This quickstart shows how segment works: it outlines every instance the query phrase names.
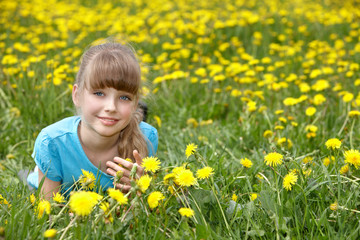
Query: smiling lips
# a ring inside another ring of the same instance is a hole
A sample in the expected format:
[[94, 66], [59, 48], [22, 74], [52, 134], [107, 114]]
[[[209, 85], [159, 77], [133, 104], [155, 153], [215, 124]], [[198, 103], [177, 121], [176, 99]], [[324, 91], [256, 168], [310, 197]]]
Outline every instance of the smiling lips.
[[98, 117], [103, 124], [107, 126], [112, 126], [116, 124], [119, 120], [115, 118], [103, 117]]

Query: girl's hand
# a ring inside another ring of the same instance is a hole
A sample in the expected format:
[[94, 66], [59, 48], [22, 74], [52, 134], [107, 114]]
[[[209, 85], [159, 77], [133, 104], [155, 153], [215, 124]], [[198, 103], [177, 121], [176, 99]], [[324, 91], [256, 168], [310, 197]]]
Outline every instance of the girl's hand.
[[[134, 163], [128, 161], [122, 158], [118, 157], [114, 157], [113, 161], [107, 161], [106, 163], [107, 169], [107, 173], [115, 177], [116, 176], [116, 172], [121, 171], [123, 172], [123, 175], [121, 179], [120, 178], [120, 183], [117, 183], [115, 187], [120, 190], [124, 192], [128, 192], [130, 190], [131, 186], [130, 172], [133, 167]], [[142, 176], [144, 170], [141, 166], [142, 162], [142, 159], [140, 155], [137, 150], [133, 150], [133, 155], [136, 161], [137, 167], [136, 177], [135, 178], [139, 179], [141, 175]]]

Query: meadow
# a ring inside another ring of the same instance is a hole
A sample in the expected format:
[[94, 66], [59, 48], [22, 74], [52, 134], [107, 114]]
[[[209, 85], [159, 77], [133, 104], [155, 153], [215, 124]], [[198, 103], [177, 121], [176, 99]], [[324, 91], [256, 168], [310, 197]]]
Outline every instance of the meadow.
[[[360, 111], [360, 6], [358, 1], [342, 0], [296, 0], [292, 1], [272, 0], [213, 0], [205, 1], [183, 0], [174, 1], [114, 0], [107, 1], [57, 0], [0, 0], [0, 7], [0, 217], [0, 239], [275, 239], [360, 239], [360, 151], [359, 123]], [[83, 190], [73, 193], [69, 200], [58, 194], [48, 201], [41, 198], [38, 191], [31, 191], [18, 176], [19, 170], [35, 168], [31, 155], [36, 136], [44, 127], [61, 119], [75, 114], [71, 93], [81, 55], [88, 46], [98, 43], [110, 36], [124, 43], [130, 43], [138, 55], [143, 75], [142, 99], [150, 107], [147, 122], [158, 128], [159, 146], [156, 158], [146, 159], [144, 179], [133, 181], [132, 195], [124, 195], [117, 192], [96, 192], [92, 176], [86, 173], [79, 181]]]

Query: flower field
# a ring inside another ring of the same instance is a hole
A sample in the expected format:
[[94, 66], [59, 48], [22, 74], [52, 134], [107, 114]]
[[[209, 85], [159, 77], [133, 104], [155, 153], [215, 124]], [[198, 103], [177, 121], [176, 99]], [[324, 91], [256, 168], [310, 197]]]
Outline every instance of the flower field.
[[[306, 1], [215, 0], [205, 1], [183, 0], [174, 1], [154, 0], [83, 1], [77, 0], [18, 0], [10, 1], [0, 0], [0, 239], [281, 239], [360, 239], [360, 129], [360, 2], [347, 0]], [[18, 175], [20, 170], [35, 168], [31, 155], [36, 137], [41, 129], [63, 118], [74, 115], [75, 111], [71, 98], [71, 92], [82, 53], [89, 46], [110, 37], [131, 45], [139, 57], [143, 80], [142, 95], [149, 108], [148, 122], [159, 130], [159, 145], [157, 156], [143, 159], [144, 175], [132, 181], [132, 188], [127, 195], [113, 188], [105, 192], [99, 191], [94, 176], [85, 170], [78, 182], [80, 190], [73, 192], [69, 198], [57, 194], [48, 200], [41, 198], [38, 191], [31, 191]]]

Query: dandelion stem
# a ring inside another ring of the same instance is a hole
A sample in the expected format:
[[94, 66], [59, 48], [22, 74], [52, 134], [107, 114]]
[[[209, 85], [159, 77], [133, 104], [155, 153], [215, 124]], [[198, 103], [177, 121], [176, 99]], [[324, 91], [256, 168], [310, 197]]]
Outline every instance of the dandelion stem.
[[189, 190], [189, 195], [192, 197], [195, 204], [202, 217], [204, 223], [206, 227], [208, 227], [207, 223], [202, 213], [200, 208], [197, 203], [195, 199], [190, 192]]
[[[182, 187], [181, 190], [184, 196], [185, 202], [187, 203], [187, 207], [190, 208], [191, 208], [189, 202], [188, 202], [186, 197], [185, 196], [185, 192], [184, 194]], [[196, 218], [195, 219], [195, 215], [194, 217], [195, 223], [198, 224], [198, 222]], [[194, 199], [195, 205], [197, 205], [195, 200]], [[189, 191], [187, 192], [191, 195]]]
[[347, 209], [349, 208], [342, 207], [342, 209], [353, 212], [358, 213], [360, 213], [360, 211], [352, 209]]
[[133, 208], [134, 204], [132, 204], [124, 215], [121, 220], [121, 222], [123, 222], [128, 214], [132, 208]]
[[306, 157], [309, 156], [316, 154], [316, 153], [320, 151], [318, 150], [314, 150], [313, 152], [300, 156], [295, 158], [294, 160], [298, 160]]
[[216, 192], [214, 188], [214, 184], [213, 177], [211, 177], [211, 188], [216, 199], [218, 204], [224, 220], [226, 227], [228, 230], [230, 235], [231, 229], [230, 231], [230, 227], [228, 223], [225, 215], [220, 202], [216, 194]]
[[67, 207], [68, 206], [70, 201], [69, 200], [65, 206], [63, 206], [63, 207], [57, 215], [55, 216], [54, 217], [50, 226], [50, 228], [52, 228], [57, 219], [61, 216], [63, 212]]
[[354, 119], [351, 126], [350, 134], [349, 139], [350, 137], [350, 145], [351, 149], [355, 149], [353, 147], [353, 141], [352, 137], [354, 125], [355, 123], [355, 119]]
[[267, 114], [265, 110], [264, 113], [265, 118], [267, 121], [269, 125], [269, 127], [272, 131], [273, 127], [268, 115]]
[[142, 198], [140, 198], [141, 201], [144, 206], [144, 209], [147, 216], [149, 216], [149, 214], [146, 207], [145, 203], [144, 203]]
[[[241, 174], [242, 174], [243, 168], [242, 168], [240, 172], [235, 176], [237, 177], [232, 178], [231, 182], [228, 184], [227, 185], [226, 191], [231, 185], [232, 185], [234, 181], [238, 179]], [[244, 176], [245, 178], [247, 177], [245, 176]]]
[[[348, 113], [347, 115], [343, 125], [342, 126], [340, 130], [337, 135], [337, 136], [341, 136], [340, 135], [345, 127], [348, 121], [349, 117]], [[349, 111], [349, 106], [348, 109]]]
[[65, 227], [64, 231], [61, 236], [59, 240], [62, 240], [69, 229], [71, 227], [78, 217], [78, 215], [76, 215], [70, 222], [66, 228]]

